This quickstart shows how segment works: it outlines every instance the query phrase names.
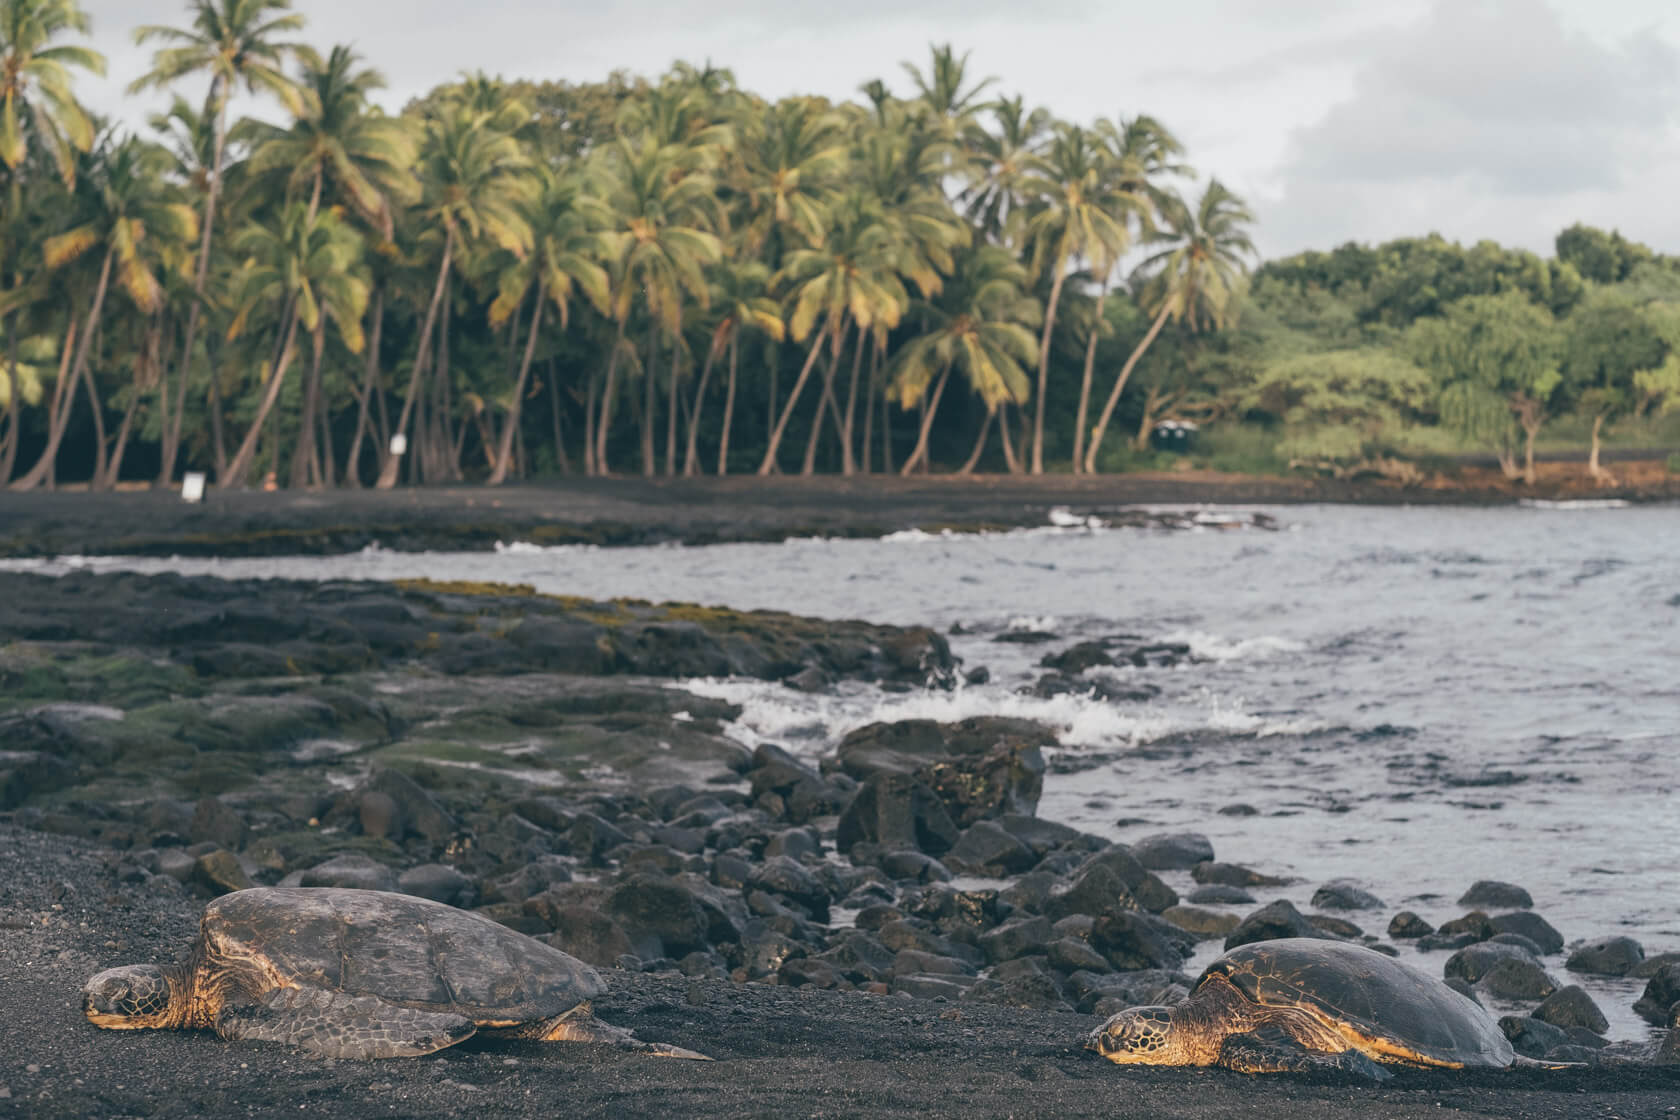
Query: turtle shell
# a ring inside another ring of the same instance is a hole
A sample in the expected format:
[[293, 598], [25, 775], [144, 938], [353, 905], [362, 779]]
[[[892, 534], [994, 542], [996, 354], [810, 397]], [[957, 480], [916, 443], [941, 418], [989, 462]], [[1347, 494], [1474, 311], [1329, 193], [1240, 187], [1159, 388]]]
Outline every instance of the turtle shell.
[[225, 968], [258, 992], [274, 987], [311, 987], [381, 998], [407, 1007], [453, 1012], [485, 1026], [509, 1025], [554, 1017], [607, 990], [595, 969], [561, 951], [479, 915], [420, 898], [395, 893], [339, 888], [254, 888], [224, 895], [207, 905], [200, 927], [207, 967]]
[[1481, 1007], [1442, 982], [1365, 946], [1306, 938], [1290, 938], [1241, 945], [1208, 966], [1196, 983], [1198, 989], [1213, 975], [1221, 975], [1253, 1003], [1274, 1007], [1304, 1007], [1319, 1012], [1355, 1037], [1366, 1041], [1377, 1056], [1432, 1065], [1509, 1066], [1514, 1050], [1492, 1017]]

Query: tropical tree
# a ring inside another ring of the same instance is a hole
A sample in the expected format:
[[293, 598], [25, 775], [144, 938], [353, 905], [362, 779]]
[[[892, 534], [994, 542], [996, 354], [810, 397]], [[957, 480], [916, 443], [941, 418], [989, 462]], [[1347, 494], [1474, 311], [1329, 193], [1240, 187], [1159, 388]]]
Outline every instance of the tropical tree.
[[1032, 387], [1027, 370], [1036, 358], [1038, 345], [1032, 331], [1043, 314], [1037, 301], [1023, 292], [1028, 273], [1007, 250], [997, 246], [982, 246], [965, 254], [937, 302], [914, 306], [926, 328], [902, 348], [891, 369], [890, 395], [906, 410], [926, 400], [916, 446], [899, 472], [907, 476], [926, 460], [931, 429], [952, 370], [958, 371], [985, 406], [985, 416], [975, 446], [961, 473], [968, 473], [978, 461], [993, 418], [1002, 404], [1025, 402]]
[[232, 247], [244, 260], [235, 278], [235, 317], [228, 331], [230, 342], [250, 327], [255, 317], [279, 310], [273, 321], [276, 357], [266, 365], [264, 390], [245, 437], [220, 484], [228, 489], [245, 487], [264, 425], [276, 403], [295, 353], [298, 327], [308, 333], [312, 343], [313, 366], [299, 419], [299, 442], [294, 454], [294, 480], [304, 475], [315, 455], [313, 434], [317, 420], [314, 394], [318, 392], [326, 326], [330, 320], [348, 351], [360, 354], [363, 344], [362, 321], [368, 298], [368, 284], [361, 274], [362, 238], [331, 210], [311, 215], [305, 202], [289, 203], [275, 225], [253, 224], [240, 232]]
[[731, 428], [737, 393], [740, 336], [746, 329], [756, 330], [779, 342], [785, 335], [785, 327], [777, 302], [767, 295], [770, 271], [760, 261], [725, 261], [717, 271], [713, 285], [712, 305], [720, 314], [711, 332], [707, 353], [691, 416], [683, 474], [688, 477], [698, 473], [697, 440], [701, 414], [709, 377], [715, 361], [726, 347], [729, 353], [727, 382], [718, 456], [717, 475], [726, 475]]
[[505, 480], [511, 464], [513, 442], [545, 310], [551, 303], [563, 330], [568, 326], [570, 305], [574, 294], [581, 294], [601, 315], [609, 314], [610, 280], [600, 261], [611, 254], [612, 240], [602, 232], [612, 219], [609, 209], [599, 200], [583, 192], [579, 177], [557, 175], [545, 170], [539, 173], [543, 188], [527, 207], [527, 221], [533, 232], [533, 251], [523, 257], [509, 252], [499, 276], [497, 297], [488, 314], [492, 327], [506, 323], [528, 299], [532, 302], [531, 316], [517, 378], [513, 386], [488, 483], [495, 486]]
[[53, 42], [67, 32], [89, 34], [92, 22], [76, 0], [0, 0], [0, 157], [14, 186], [12, 208], [16, 205], [18, 174], [32, 145], [48, 153], [65, 185], [73, 185], [75, 177], [74, 151], [89, 151], [96, 131], [91, 120], [73, 94], [70, 66], [103, 76], [106, 62], [102, 54], [80, 45]]
[[[525, 211], [540, 190], [524, 148], [486, 116], [466, 104], [456, 103], [441, 106], [425, 122], [426, 132], [417, 167], [425, 193], [420, 205], [422, 221], [442, 240], [438, 269], [418, 341], [402, 410], [391, 434], [406, 441], [409, 423], [418, 402], [440, 308], [454, 259], [464, 243], [484, 238], [520, 258], [530, 251], [533, 236]], [[378, 489], [394, 487], [402, 458], [394, 454], [386, 458], [377, 482]]]
[[740, 249], [750, 256], [768, 252], [770, 259], [778, 259], [784, 246], [813, 246], [822, 240], [841, 175], [849, 158], [844, 118], [816, 98], [787, 98], [772, 105], [746, 113], [740, 129], [738, 187], [744, 197], [747, 214]]
[[1256, 253], [1246, 227], [1255, 220], [1247, 205], [1215, 179], [1209, 182], [1194, 210], [1175, 198], [1162, 208], [1163, 227], [1147, 239], [1158, 248], [1134, 272], [1133, 285], [1145, 306], [1155, 309], [1150, 327], [1129, 356], [1116, 379], [1093, 431], [1085, 460], [1085, 471], [1094, 473], [1100, 445], [1121, 394], [1135, 366], [1169, 320], [1182, 323], [1192, 330], [1224, 328], [1235, 312], [1250, 258]]
[[1146, 209], [1139, 197], [1120, 188], [1110, 174], [1107, 153], [1097, 137], [1081, 127], [1062, 125], [1023, 187], [1032, 199], [1022, 232], [1031, 246], [1033, 272], [1051, 278], [1039, 348], [1035, 410], [1030, 469], [1036, 475], [1044, 472], [1044, 426], [1051, 338], [1069, 265], [1075, 258], [1084, 259], [1093, 275], [1106, 276], [1130, 242], [1129, 220]]
[[356, 69], [358, 55], [349, 46], [335, 46], [326, 59], [305, 58], [299, 92], [300, 110], [289, 128], [256, 121], [243, 122], [241, 132], [252, 153], [245, 170], [253, 178], [276, 174], [284, 180], [287, 195], [307, 195], [311, 214], [318, 210], [324, 199], [343, 202], [388, 241], [393, 235], [393, 209], [419, 201], [420, 187], [411, 170], [417, 155], [413, 121], [369, 112], [368, 94], [385, 86], [384, 78], [376, 69]]
[[1028, 181], [1038, 166], [1037, 158], [1051, 127], [1050, 114], [1042, 108], [1026, 109], [1022, 97], [1000, 97], [990, 106], [993, 130], [976, 129], [973, 141], [978, 177], [963, 193], [969, 218], [976, 223], [978, 235], [987, 240], [1000, 241], [1005, 237], [1012, 216], [1022, 204]]
[[140, 26], [134, 34], [137, 45], [159, 40], [163, 45], [154, 53], [151, 70], [130, 85], [131, 92], [166, 86], [187, 76], [207, 72], [211, 78], [205, 113], [213, 120], [211, 163], [185, 338], [180, 354], [175, 400], [162, 437], [161, 485], [171, 484], [180, 440], [185, 395], [194, 354], [221, 188], [228, 127], [227, 110], [231, 95], [241, 86], [253, 93], [267, 91], [296, 113], [301, 113], [302, 99], [297, 85], [283, 71], [288, 59], [308, 54], [308, 49], [280, 37], [300, 30], [304, 22], [302, 15], [286, 14], [292, 0], [189, 0], [190, 26], [185, 28], [154, 25]]

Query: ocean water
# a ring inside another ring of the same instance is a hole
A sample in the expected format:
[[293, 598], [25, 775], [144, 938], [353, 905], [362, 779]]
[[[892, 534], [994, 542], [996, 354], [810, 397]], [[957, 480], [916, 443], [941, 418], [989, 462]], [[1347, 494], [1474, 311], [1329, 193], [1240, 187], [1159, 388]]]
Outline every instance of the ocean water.
[[[1584, 504], [1486, 509], [1299, 507], [1269, 509], [1276, 532], [1210, 511], [1191, 531], [1111, 530], [1063, 516], [1041, 529], [980, 536], [903, 533], [882, 540], [610, 549], [506, 543], [494, 553], [406, 554], [373, 550], [327, 558], [11, 561], [5, 566], [57, 572], [79, 567], [163, 570], [242, 577], [475, 579], [525, 583], [553, 593], [679, 600], [941, 628], [968, 669], [985, 664], [991, 680], [949, 692], [886, 693], [858, 683], [813, 696], [764, 682], [708, 679], [674, 685], [743, 705], [730, 734], [818, 756], [848, 730], [879, 719], [1011, 714], [1045, 721], [1059, 737], [1039, 814], [1121, 841], [1181, 829], [1207, 834], [1219, 858], [1295, 879], [1288, 888], [1255, 890], [1258, 903], [1285, 896], [1304, 909], [1318, 884], [1347, 877], [1378, 895], [1385, 908], [1344, 915], [1377, 934], [1396, 910], [1411, 908], [1435, 925], [1466, 910], [1455, 899], [1481, 877], [1520, 883], [1569, 942], [1626, 933], [1654, 952], [1680, 949], [1680, 509]], [[1121, 634], [1190, 646], [1191, 660], [1173, 667], [1092, 670], [1160, 691], [1145, 703], [1025, 695], [1043, 657], [1075, 642]], [[1547, 960], [1559, 983], [1585, 982], [1622, 1038], [1646, 1033], [1629, 1009], [1643, 982], [1582, 980]], [[1040, 645], [997, 640], [1013, 629], [1055, 634]], [[1435, 971], [1440, 958], [1402, 953]], [[1166, 874], [1184, 892], [1188, 874]]]

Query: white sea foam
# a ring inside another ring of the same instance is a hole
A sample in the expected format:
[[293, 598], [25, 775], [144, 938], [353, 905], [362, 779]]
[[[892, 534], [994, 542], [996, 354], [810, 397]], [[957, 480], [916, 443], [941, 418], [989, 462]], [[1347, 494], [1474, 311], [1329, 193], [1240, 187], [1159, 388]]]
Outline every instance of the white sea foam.
[[1197, 659], [1222, 662], [1264, 658], [1281, 653], [1300, 652], [1306, 648], [1303, 643], [1279, 636], [1264, 635], [1240, 639], [1233, 639], [1199, 630], [1173, 630], [1159, 636], [1158, 641], [1189, 645], [1192, 656]]
[[510, 555], [521, 555], [542, 554], [550, 550], [546, 547], [527, 541], [516, 540], [511, 542], [496, 541], [494, 548], [496, 553]]
[[1627, 508], [1631, 503], [1622, 499], [1574, 499], [1558, 500], [1536, 499], [1523, 499], [1518, 502], [1522, 507], [1549, 510], [1594, 510]]

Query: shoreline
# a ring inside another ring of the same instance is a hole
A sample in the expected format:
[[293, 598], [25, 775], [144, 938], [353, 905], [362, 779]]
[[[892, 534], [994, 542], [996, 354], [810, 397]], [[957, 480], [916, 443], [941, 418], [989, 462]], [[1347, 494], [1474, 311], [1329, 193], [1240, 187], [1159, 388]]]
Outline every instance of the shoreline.
[[1291, 478], [1194, 472], [1091, 476], [745, 477], [689, 479], [575, 478], [497, 487], [466, 485], [370, 491], [210, 491], [202, 503], [186, 504], [172, 491], [0, 493], [0, 558], [64, 555], [318, 555], [352, 552], [374, 544], [393, 551], [489, 551], [502, 542], [614, 546], [771, 542], [806, 536], [878, 537], [906, 529], [980, 531], [1044, 525], [1055, 508], [1102, 517], [1153, 506], [1330, 504], [1496, 506], [1528, 501], [1680, 502], [1680, 475], [1668, 474], [1659, 460], [1617, 464], [1628, 485], [1594, 488], [1575, 463], [1548, 463], [1533, 489], [1509, 482], [1487, 468], [1463, 467], [1457, 477], [1409, 487], [1378, 480]]

